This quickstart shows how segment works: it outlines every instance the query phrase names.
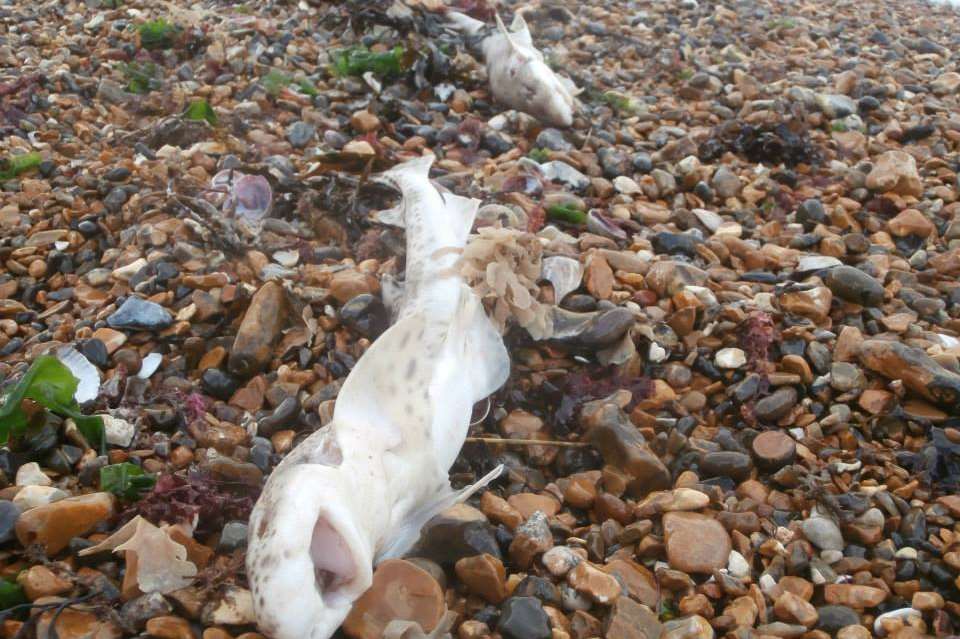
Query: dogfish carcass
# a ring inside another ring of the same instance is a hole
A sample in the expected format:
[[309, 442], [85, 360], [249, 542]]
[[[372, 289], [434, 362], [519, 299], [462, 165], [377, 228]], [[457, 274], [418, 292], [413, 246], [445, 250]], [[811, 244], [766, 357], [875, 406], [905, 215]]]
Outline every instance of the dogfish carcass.
[[535, 46], [527, 23], [520, 13], [516, 14], [509, 30], [505, 26], [500, 17], [496, 15], [497, 30], [490, 33], [483, 22], [459, 12], [448, 11], [446, 15], [449, 27], [481, 40], [478, 47], [482, 50], [492, 95], [498, 103], [533, 116], [549, 126], [571, 127], [576, 106], [576, 97], [582, 91], [569, 79], [558, 75], [545, 63], [543, 55]]
[[337, 399], [331, 423], [307, 438], [285, 457], [271, 474], [250, 518], [246, 567], [260, 628], [275, 639], [327, 639], [339, 628], [355, 600], [372, 584], [373, 566], [383, 559], [402, 556], [417, 541], [422, 525], [434, 515], [462, 500], [497, 476], [499, 468], [468, 488], [454, 492], [447, 475], [466, 437], [473, 405], [499, 388], [509, 376], [509, 359], [504, 345], [478, 299], [457, 274], [456, 262], [467, 240], [479, 202], [437, 190], [428, 178], [433, 156], [408, 161], [379, 176], [399, 189], [403, 199], [395, 214], [406, 230], [405, 290], [393, 325], [368, 348], [345, 380]]

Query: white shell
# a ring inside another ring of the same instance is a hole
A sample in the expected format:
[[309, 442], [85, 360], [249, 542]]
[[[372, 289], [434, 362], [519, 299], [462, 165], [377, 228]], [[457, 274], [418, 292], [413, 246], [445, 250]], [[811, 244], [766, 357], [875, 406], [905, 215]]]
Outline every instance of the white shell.
[[141, 363], [141, 367], [136, 376], [142, 379], [149, 379], [156, 371], [162, 363], [163, 356], [159, 353], [151, 353], [143, 358]]
[[543, 259], [541, 277], [552, 284], [555, 294], [555, 300], [558, 304], [570, 293], [580, 287], [584, 268], [578, 260], [563, 256], [553, 256]]
[[57, 352], [57, 358], [67, 367], [78, 381], [78, 385], [74, 397], [79, 404], [96, 399], [99, 393], [101, 379], [99, 370], [83, 355], [72, 347], [62, 347]]

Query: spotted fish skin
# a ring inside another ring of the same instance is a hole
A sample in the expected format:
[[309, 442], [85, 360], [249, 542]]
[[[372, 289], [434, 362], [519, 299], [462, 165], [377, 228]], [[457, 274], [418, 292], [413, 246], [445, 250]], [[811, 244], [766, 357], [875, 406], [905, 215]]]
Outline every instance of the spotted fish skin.
[[487, 318], [477, 297], [462, 281], [454, 267], [470, 231], [479, 202], [437, 191], [428, 179], [432, 156], [406, 162], [380, 176], [402, 192], [399, 220], [407, 230], [406, 284], [396, 323], [380, 336], [358, 361], [341, 388], [330, 424], [301, 442], [272, 472], [250, 518], [247, 569], [259, 626], [274, 639], [328, 639], [342, 623], [355, 600], [370, 586], [375, 562], [404, 554], [418, 538], [420, 528], [430, 517], [467, 496], [493, 478], [493, 473], [465, 491], [456, 492], [449, 486], [448, 472], [466, 436], [473, 404], [503, 385], [509, 372], [509, 360], [502, 340]]
[[516, 14], [509, 30], [504, 25], [500, 17], [496, 16], [497, 29], [491, 32], [485, 23], [455, 11], [446, 11], [448, 26], [466, 35], [469, 41], [477, 41], [484, 58], [492, 95], [498, 103], [533, 116], [549, 126], [571, 127], [576, 106], [576, 97], [581, 92], [570, 79], [556, 74], [545, 62], [543, 55], [534, 45], [528, 26], [520, 13]]
[[557, 75], [545, 62], [542, 53], [535, 47], [528, 27], [522, 16], [518, 12], [508, 31], [497, 14], [498, 32], [487, 37], [481, 42], [492, 94], [499, 103], [531, 115], [550, 126], [568, 127], [572, 125], [576, 103], [575, 96], [580, 92], [570, 80]]

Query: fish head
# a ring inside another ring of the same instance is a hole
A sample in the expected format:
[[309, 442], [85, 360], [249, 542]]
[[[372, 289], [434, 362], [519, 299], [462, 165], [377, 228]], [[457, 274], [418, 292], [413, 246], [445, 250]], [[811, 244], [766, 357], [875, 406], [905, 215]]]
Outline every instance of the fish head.
[[363, 520], [356, 515], [350, 484], [341, 477], [341, 469], [314, 463], [303, 463], [278, 469], [272, 476], [251, 515], [246, 566], [258, 624], [264, 632], [275, 639], [329, 639], [343, 623], [355, 600], [372, 584], [373, 548], [364, 529]]
[[522, 17], [518, 14], [509, 32], [497, 15], [499, 34], [490, 37], [484, 45], [488, 68], [497, 69], [491, 75], [491, 83], [494, 94], [502, 102], [527, 113], [551, 126], [568, 127], [572, 125], [575, 106], [574, 98], [577, 92], [572, 82], [558, 76], [545, 62], [542, 54], [534, 47], [528, 27]]
[[552, 70], [542, 60], [532, 56], [514, 56], [517, 58], [516, 77], [517, 82], [516, 86], [527, 106], [524, 110], [546, 124], [566, 128], [573, 124], [574, 104], [573, 96]]

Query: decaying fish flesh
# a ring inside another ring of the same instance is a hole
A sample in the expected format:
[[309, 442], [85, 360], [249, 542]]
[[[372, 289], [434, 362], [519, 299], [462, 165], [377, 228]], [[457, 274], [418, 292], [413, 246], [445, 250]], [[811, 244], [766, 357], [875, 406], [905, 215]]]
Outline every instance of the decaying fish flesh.
[[[496, 15], [497, 31], [483, 38], [481, 45], [492, 94], [496, 101], [510, 108], [530, 114], [549, 126], [568, 127], [572, 125], [575, 108], [575, 96], [581, 92], [570, 79], [558, 75], [545, 63], [543, 55], [534, 45], [530, 31], [522, 15], [517, 13], [508, 31], [500, 17]], [[460, 13], [451, 11], [446, 14], [451, 26], [470, 35], [481, 34], [485, 26], [482, 22]]]
[[408, 161], [381, 176], [402, 192], [402, 221], [406, 229], [407, 250], [404, 294], [395, 323], [371, 345], [349, 374], [339, 394], [331, 423], [302, 442], [279, 464], [270, 477], [250, 519], [247, 569], [259, 626], [274, 639], [327, 639], [341, 624], [356, 599], [372, 584], [373, 565], [384, 559], [403, 555], [417, 539], [421, 526], [432, 516], [466, 497], [497, 475], [499, 469], [465, 490], [453, 491], [447, 476], [467, 434], [472, 406], [504, 383], [509, 373], [509, 360], [503, 342], [485, 314], [478, 299], [457, 274], [456, 263], [470, 231], [479, 202], [439, 191], [427, 179], [433, 156]]

